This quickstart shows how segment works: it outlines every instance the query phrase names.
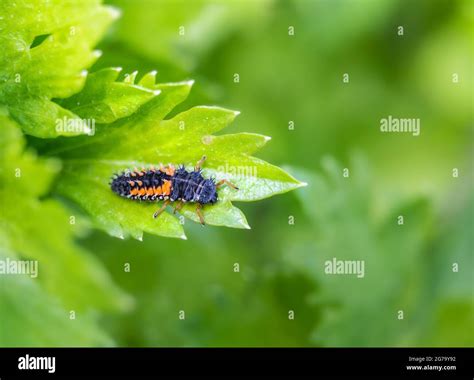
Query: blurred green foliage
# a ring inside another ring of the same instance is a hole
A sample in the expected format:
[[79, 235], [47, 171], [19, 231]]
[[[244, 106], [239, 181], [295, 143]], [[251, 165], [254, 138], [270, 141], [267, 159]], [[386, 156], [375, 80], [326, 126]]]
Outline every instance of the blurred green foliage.
[[[472, 58], [473, 6], [466, 1], [271, 1], [182, 1], [153, 0], [141, 3], [125, 0], [108, 2], [121, 8], [124, 13], [103, 45], [104, 59], [98, 66], [114, 63], [130, 70], [135, 67], [147, 70], [157, 68], [163, 81], [196, 77], [196, 94], [189, 99], [221, 104], [243, 112], [231, 128], [248, 128], [273, 137], [271, 146], [264, 150], [264, 157], [302, 170], [299, 178], [310, 183], [307, 189], [297, 190], [300, 196], [264, 202], [246, 212], [250, 218], [258, 216], [259, 222], [241, 238], [240, 233], [197, 231], [192, 248], [177, 242], [143, 242], [149, 253], [140, 252], [136, 259], [139, 272], [154, 278], [138, 312], [125, 319], [130, 325], [123, 329], [123, 318], [114, 319], [114, 332], [122, 331], [124, 343], [155, 345], [383, 345], [472, 345], [473, 299], [472, 270], [472, 161]], [[365, 280], [323, 275], [323, 261], [330, 257], [364, 259], [367, 267]], [[379, 120], [389, 115], [421, 118], [422, 130], [419, 138], [401, 134], [380, 134]], [[103, 256], [109, 265], [115, 262], [119, 246], [113, 249], [103, 242]], [[319, 175], [322, 161], [332, 179], [328, 182]], [[181, 309], [187, 310], [187, 321], [178, 321], [176, 314]], [[350, 168], [352, 178], [344, 182], [341, 169]], [[141, 295], [140, 280], [133, 281], [134, 294]], [[241, 274], [232, 273], [232, 263], [240, 262]], [[455, 278], [457, 292], [444, 293]], [[143, 269], [152, 256], [157, 269]], [[404, 214], [406, 225], [397, 226], [397, 215]], [[404, 309], [405, 320], [397, 320], [397, 311]], [[452, 73], [459, 73], [460, 83], [452, 83]], [[460, 178], [452, 178], [452, 168], [459, 168]], [[451, 272], [454, 261], [462, 268], [458, 273]], [[288, 320], [289, 309], [295, 310], [295, 321]], [[342, 83], [343, 73], [349, 73], [350, 83]], [[288, 215], [295, 216], [295, 226], [288, 225]], [[96, 235], [90, 241], [93, 245], [104, 238]], [[295, 36], [288, 36], [288, 26], [294, 26]], [[232, 22], [222, 22], [229, 13], [234, 15]], [[240, 74], [240, 83], [234, 83], [234, 73]], [[404, 27], [403, 37], [397, 34], [399, 25]], [[289, 120], [295, 123], [294, 131], [288, 130]], [[122, 260], [133, 259], [125, 251]], [[359, 159], [350, 159], [356, 149]], [[126, 251], [139, 251], [130, 245]], [[118, 273], [122, 282], [127, 275]]]
[[[25, 150], [23, 138], [19, 128], [7, 116], [0, 116], [0, 131], [2, 155], [0, 196], [2, 201], [0, 219], [0, 259], [25, 259], [38, 261], [38, 277], [34, 280], [23, 275], [0, 274], [0, 345], [5, 346], [48, 345], [80, 345], [111, 344], [112, 340], [96, 325], [93, 316], [97, 311], [125, 311], [132, 306], [133, 300], [113, 283], [107, 271], [94, 255], [73, 243], [73, 236], [81, 234], [81, 224], [71, 226], [69, 215], [58, 201], [50, 199], [42, 200], [59, 168], [56, 160], [39, 158], [33, 152]], [[70, 310], [78, 314], [77, 320], [69, 320]], [[35, 183], [31, 183], [31, 178], [36, 178]]]
[[[97, 308], [83, 321], [85, 333], [80, 338], [68, 323], [61, 334], [51, 327], [49, 336], [33, 332], [7, 335], [5, 331], [21, 331], [22, 319], [4, 311], [29, 306], [28, 291], [38, 299], [50, 297], [29, 284], [0, 285], [0, 343], [36, 345], [231, 346], [473, 346], [473, 263], [473, 113], [472, 42], [474, 11], [472, 1], [409, 1], [291, 0], [230, 1], [112, 0], [106, 2], [121, 9], [122, 14], [99, 45], [104, 54], [91, 69], [121, 66], [125, 72], [158, 70], [159, 82], [196, 79], [194, 91], [169, 117], [196, 104], [215, 104], [242, 111], [228, 131], [250, 130], [273, 138], [262, 154], [265, 159], [287, 167], [309, 186], [288, 195], [241, 207], [251, 222], [253, 230], [228, 230], [189, 224], [187, 241], [144, 235], [144, 242], [116, 239], [97, 231], [79, 236], [81, 255], [94, 255], [111, 275], [115, 283], [134, 299], [134, 307], [125, 295], [126, 312]], [[383, 134], [379, 131], [380, 119], [388, 116], [421, 118], [421, 135]], [[333, 258], [366, 261], [365, 278], [324, 275], [324, 262]], [[55, 326], [59, 310], [37, 306], [38, 314], [48, 325]], [[91, 281], [91, 271], [83, 270], [81, 281]], [[48, 250], [44, 255], [52, 261], [56, 255]], [[349, 178], [342, 177], [344, 167], [350, 170]], [[396, 223], [399, 215], [404, 215], [404, 225]], [[349, 73], [349, 84], [342, 81], [344, 73]], [[399, 310], [404, 310], [404, 320], [397, 319]], [[453, 73], [459, 74], [459, 83], [453, 83]], [[453, 168], [459, 169], [459, 177], [453, 177]], [[14, 296], [21, 288], [24, 299]], [[187, 319], [177, 318], [182, 309]], [[403, 26], [404, 35], [398, 35], [399, 26]], [[453, 264], [458, 264], [459, 272], [453, 272]], [[287, 318], [291, 309], [296, 319]], [[296, 34], [287, 34], [291, 25]], [[131, 271], [123, 271], [128, 262]], [[236, 262], [241, 272], [234, 272]], [[294, 130], [287, 128], [293, 120]], [[40, 147], [29, 137], [28, 142]]]

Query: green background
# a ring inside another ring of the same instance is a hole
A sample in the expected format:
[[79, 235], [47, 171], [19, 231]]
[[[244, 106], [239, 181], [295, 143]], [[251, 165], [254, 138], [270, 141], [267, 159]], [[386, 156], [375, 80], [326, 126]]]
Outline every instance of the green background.
[[[103, 312], [93, 317], [99, 320], [97, 335], [108, 336], [99, 344], [125, 346], [470, 346], [474, 345], [472, 160], [473, 156], [473, 57], [472, 42], [474, 13], [471, 1], [319, 0], [204, 1], [118, 0], [106, 2], [123, 11], [98, 47], [104, 53], [91, 70], [120, 65], [125, 72], [158, 70], [158, 82], [196, 80], [190, 97], [172, 113], [200, 104], [218, 105], [242, 112], [226, 132], [248, 131], [271, 136], [272, 141], [257, 156], [283, 167], [309, 186], [255, 203], [237, 203], [245, 213], [252, 230], [237, 230], [186, 223], [187, 241], [145, 235], [143, 241], [115, 239], [102, 232], [89, 232], [77, 242], [103, 262], [117, 285], [134, 298], [134, 307], [125, 312]], [[406, 133], [380, 133], [381, 117], [420, 118], [422, 132], [418, 138]], [[365, 260], [365, 277], [325, 275], [324, 262], [335, 257], [342, 260]], [[59, 330], [53, 345], [83, 345], [83, 341], [73, 335], [62, 338]], [[27, 345], [45, 345], [41, 337], [26, 340]], [[349, 83], [343, 83], [343, 73], [349, 73]], [[124, 272], [124, 263], [130, 263], [131, 272]], [[234, 83], [234, 74], [239, 73], [240, 83]], [[453, 83], [453, 74], [458, 73], [459, 83]], [[343, 177], [344, 168], [349, 169], [350, 177]], [[453, 168], [459, 169], [459, 177], [453, 177]], [[234, 263], [239, 263], [240, 272], [234, 272]], [[288, 128], [289, 121], [294, 121], [294, 131]], [[290, 26], [294, 27], [294, 36], [287, 33]], [[177, 318], [183, 309], [187, 318]], [[401, 214], [405, 224], [397, 224]], [[460, 269], [453, 273], [453, 263]]]
[[[174, 241], [146, 236], [144, 243], [116, 241], [98, 234], [85, 241], [113, 270], [118, 282], [138, 298], [137, 310], [128, 316], [110, 318], [113, 331], [123, 345], [258, 345], [325, 346], [472, 345], [473, 300], [472, 259], [472, 108], [472, 6], [468, 2], [436, 1], [342, 1], [186, 1], [114, 1], [124, 13], [101, 48], [104, 54], [98, 65], [121, 65], [126, 72], [157, 69], [159, 80], [196, 79], [196, 84], [188, 103], [219, 104], [242, 112], [231, 127], [236, 131], [245, 130], [273, 136], [261, 157], [299, 171], [292, 173], [309, 184], [308, 188], [253, 204], [241, 205], [253, 230], [240, 231], [190, 226], [188, 242]], [[366, 278], [324, 275], [323, 262], [330, 258], [366, 260]], [[379, 119], [389, 116], [421, 119], [421, 135], [380, 133]], [[121, 263], [130, 261], [133, 273], [123, 274]], [[344, 181], [341, 168], [349, 167], [351, 176]], [[179, 309], [186, 311], [186, 321], [177, 319]], [[399, 227], [396, 216], [405, 215], [405, 224]], [[453, 274], [451, 263], [460, 264], [460, 272]], [[459, 73], [460, 83], [452, 83], [452, 73]], [[404, 310], [404, 320], [397, 320], [397, 310]], [[240, 274], [232, 271], [235, 262], [240, 263]], [[350, 83], [343, 83], [342, 74], [349, 73]], [[460, 172], [460, 178], [451, 177], [455, 166]], [[295, 320], [288, 320], [288, 310], [295, 311]], [[295, 225], [288, 225], [289, 214], [295, 217]], [[288, 130], [289, 120], [295, 121], [295, 130]], [[288, 35], [288, 26], [294, 26], [294, 36]], [[398, 36], [398, 26], [404, 27], [404, 36]], [[234, 83], [234, 73], [240, 74], [240, 83]]]

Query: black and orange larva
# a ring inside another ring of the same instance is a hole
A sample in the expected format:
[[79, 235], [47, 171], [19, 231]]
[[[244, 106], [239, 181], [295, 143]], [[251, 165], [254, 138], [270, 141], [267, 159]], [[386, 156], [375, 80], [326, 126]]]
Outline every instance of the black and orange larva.
[[205, 224], [201, 209], [205, 204], [215, 204], [218, 200], [218, 196], [217, 189], [223, 185], [226, 184], [235, 189], [239, 189], [237, 187], [225, 179], [221, 180], [216, 183], [213, 178], [205, 179], [202, 175], [201, 167], [207, 156], [203, 156], [199, 162], [195, 166], [194, 171], [187, 171], [182, 164], [177, 170], [172, 164], [166, 166], [160, 165], [159, 169], [152, 168], [139, 170], [135, 168], [134, 170], [127, 169], [121, 173], [114, 176], [110, 184], [112, 191], [121, 196], [132, 200], [151, 201], [165, 201], [161, 208], [154, 213], [153, 217], [156, 218], [165, 210], [169, 203], [177, 201], [178, 203], [174, 209], [174, 213], [182, 208], [183, 204], [188, 202], [197, 204], [196, 212], [200, 220], [201, 224]]

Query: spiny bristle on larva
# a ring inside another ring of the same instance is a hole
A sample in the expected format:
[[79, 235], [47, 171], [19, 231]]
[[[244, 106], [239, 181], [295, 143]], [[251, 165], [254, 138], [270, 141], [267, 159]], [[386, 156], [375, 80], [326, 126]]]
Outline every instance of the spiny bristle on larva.
[[110, 186], [112, 190], [120, 196], [135, 200], [152, 201], [165, 199], [170, 196], [172, 189], [172, 173], [170, 168], [164, 168], [164, 171], [157, 171], [153, 169], [140, 169], [134, 168], [134, 171], [128, 170], [114, 178]]

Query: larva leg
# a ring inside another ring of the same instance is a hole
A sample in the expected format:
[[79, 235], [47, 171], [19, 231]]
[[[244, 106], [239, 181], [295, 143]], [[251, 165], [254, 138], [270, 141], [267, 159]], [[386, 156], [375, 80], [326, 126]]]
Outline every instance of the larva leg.
[[173, 214], [176, 214], [176, 212], [180, 211], [184, 204], [184, 202], [178, 202], [175, 208], [174, 209]]
[[194, 169], [196, 171], [200, 170], [203, 164], [207, 157], [204, 154], [202, 157], [197, 163]]
[[227, 180], [225, 179], [223, 179], [216, 183], [216, 188], [220, 188], [221, 187], [225, 184], [236, 190], [240, 190], [239, 189], [238, 187]]
[[204, 217], [201, 210], [202, 206], [202, 205], [198, 203], [196, 210], [196, 214], [197, 214], [200, 220], [201, 225], [205, 226], [205, 222]]
[[156, 218], [164, 211], [170, 202], [170, 200], [166, 200], [163, 204], [162, 207], [153, 214], [153, 217]]

